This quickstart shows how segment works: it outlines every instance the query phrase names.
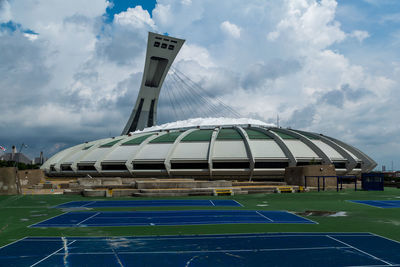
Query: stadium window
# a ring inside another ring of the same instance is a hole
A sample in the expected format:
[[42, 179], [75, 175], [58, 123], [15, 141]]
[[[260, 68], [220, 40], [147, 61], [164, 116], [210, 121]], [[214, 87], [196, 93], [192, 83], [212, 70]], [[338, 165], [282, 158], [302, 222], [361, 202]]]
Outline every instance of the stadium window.
[[346, 163], [344, 162], [333, 162], [334, 165], [336, 169], [345, 169], [346, 167]]
[[171, 163], [171, 169], [208, 169], [208, 163], [206, 162], [194, 162], [190, 163]]
[[245, 169], [249, 168], [250, 165], [249, 162], [213, 162], [213, 168], [216, 169]]
[[300, 166], [315, 165], [319, 165], [322, 163], [319, 161], [312, 161], [308, 162], [297, 162], [296, 166]]
[[177, 41], [173, 40], [170, 41], [173, 43], [177, 43]]
[[126, 171], [127, 169], [126, 165], [124, 164], [102, 164], [102, 170], [106, 170], [107, 172], [107, 170], [120, 171]]
[[160, 46], [160, 42], [154, 42], [154, 47], [159, 47]]
[[165, 38], [163, 40], [168, 42], [170, 40]]
[[169, 45], [168, 48], [170, 50], [174, 50], [174, 45]]
[[136, 163], [138, 164], [133, 164], [134, 169], [139, 170], [165, 170], [165, 165], [162, 163], [142, 163], [144, 164]]
[[78, 165], [78, 170], [81, 171], [96, 171], [96, 167], [95, 169], [94, 165]]
[[254, 168], [262, 168], [269, 169], [280, 168], [284, 168], [288, 167], [288, 162], [255, 162], [255, 164]]
[[61, 170], [64, 171], [73, 171], [71, 167], [71, 165], [61, 165]]
[[159, 40], [163, 40], [162, 39], [161, 37], [156, 37], [158, 36], [154, 37]]
[[166, 43], [162, 43], [161, 46], [161, 48], [165, 49], [166, 47], [167, 49], [167, 44]]

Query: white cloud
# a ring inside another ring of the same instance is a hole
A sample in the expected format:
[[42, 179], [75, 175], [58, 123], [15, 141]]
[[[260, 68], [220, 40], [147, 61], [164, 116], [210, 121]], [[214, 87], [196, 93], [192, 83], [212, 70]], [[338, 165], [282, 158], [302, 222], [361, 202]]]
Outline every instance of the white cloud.
[[228, 21], [225, 21], [220, 24], [220, 26], [221, 30], [226, 34], [234, 38], [238, 38], [240, 37], [241, 29], [236, 25]]
[[23, 35], [31, 41], [35, 41], [38, 37], [38, 35], [36, 34], [24, 33]]
[[12, 18], [11, 10], [10, 9], [10, 5], [8, 1], [6, 0], [2, 0], [4, 1], [0, 1], [0, 23], [5, 22], [7, 22], [11, 20]]
[[319, 2], [299, 0], [287, 1], [287, 9], [281, 20], [279, 22], [275, 30], [270, 32], [267, 36], [269, 40], [275, 41], [278, 37], [283, 36], [287, 38], [288, 40], [311, 45], [316, 48], [320, 49], [325, 48], [336, 42], [340, 42], [345, 39], [346, 35], [340, 28], [340, 24], [334, 20], [335, 12], [337, 4], [335, 0], [323, 0]]
[[146, 26], [146, 24], [149, 25], [152, 29], [156, 29], [154, 21], [151, 18], [147, 10], [142, 10], [144, 9], [140, 6], [136, 6], [135, 8], [128, 8], [126, 12], [122, 12], [118, 14], [115, 14], [114, 18], [114, 22], [121, 25], [127, 26], [131, 26], [137, 28], [142, 28]]
[[371, 36], [369, 34], [367, 31], [355, 30], [350, 34], [349, 35], [349, 36], [355, 38], [360, 42], [361, 42], [365, 39]]

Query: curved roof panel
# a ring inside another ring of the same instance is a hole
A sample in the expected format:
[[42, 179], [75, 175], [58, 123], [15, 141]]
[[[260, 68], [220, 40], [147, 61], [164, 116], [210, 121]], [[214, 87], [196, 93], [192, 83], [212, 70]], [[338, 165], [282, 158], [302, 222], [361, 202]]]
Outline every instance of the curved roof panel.
[[[180, 167], [179, 176], [196, 176], [196, 170], [201, 169], [201, 175], [250, 175], [249, 169], [254, 170], [255, 175], [265, 175], [270, 168], [273, 175], [283, 175], [285, 166], [305, 165], [313, 159], [320, 159], [327, 164], [336, 161], [344, 162], [339, 171], [353, 174], [362, 171], [371, 170], [377, 165], [374, 161], [357, 149], [336, 139], [322, 135], [295, 130], [253, 125], [247, 125], [213, 125], [182, 128], [140, 132], [118, 137], [102, 139], [72, 147], [58, 153], [48, 160], [42, 167], [48, 175], [63, 175], [63, 171], [67, 169], [69, 175], [73, 172], [77, 175], [85, 175], [85, 168], [76, 169], [60, 168], [60, 164], [71, 164], [75, 166], [79, 163], [95, 163], [96, 171], [89, 167], [90, 175], [102, 175], [104, 163], [124, 163], [131, 172], [112, 170], [113, 175], [133, 175], [137, 176], [147, 172], [163, 175], [173, 175], [169, 168], [174, 164], [185, 164]], [[204, 171], [204, 166], [213, 166], [212, 170]], [[167, 172], [153, 172], [165, 167]], [[110, 168], [104, 170], [106, 175], [110, 173]], [[261, 162], [263, 171], [259, 172]], [[135, 162], [141, 164], [134, 167]]]

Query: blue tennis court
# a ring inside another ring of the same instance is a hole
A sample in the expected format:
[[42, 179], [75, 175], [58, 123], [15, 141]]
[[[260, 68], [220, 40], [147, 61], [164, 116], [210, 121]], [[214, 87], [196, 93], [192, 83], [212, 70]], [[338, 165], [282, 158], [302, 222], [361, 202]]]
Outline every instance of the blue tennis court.
[[242, 206], [240, 203], [234, 200], [119, 200], [117, 201], [114, 200], [110, 201], [76, 201], [64, 203], [55, 207], [56, 208], [76, 208], [85, 207], [89, 208], [112, 207], [153, 207], [176, 206], [220, 206], [237, 207]]
[[350, 202], [351, 202], [368, 205], [370, 206], [382, 208], [400, 208], [400, 200], [350, 200]]
[[116, 266], [280, 266], [400, 266], [400, 243], [369, 233], [271, 233], [267, 234], [243, 234], [183, 236], [107, 237], [28, 237], [6, 246], [0, 249], [0, 261], [3, 266]]
[[262, 223], [290, 223], [313, 224], [315, 222], [285, 211], [270, 211], [240, 210], [191, 210], [189, 211], [125, 211], [121, 212], [117, 211], [97, 212], [68, 212], [33, 225], [30, 227], [85, 227], [120, 226], [139, 226], [172, 225], [190, 225], [213, 224]]

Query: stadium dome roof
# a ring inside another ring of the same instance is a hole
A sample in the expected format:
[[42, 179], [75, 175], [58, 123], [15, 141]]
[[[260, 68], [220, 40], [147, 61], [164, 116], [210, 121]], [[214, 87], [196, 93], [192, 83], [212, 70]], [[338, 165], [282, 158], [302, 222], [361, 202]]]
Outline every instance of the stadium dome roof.
[[147, 176], [160, 177], [251, 177], [282, 176], [287, 166], [298, 166], [321, 163], [334, 165], [338, 174], [354, 174], [371, 170], [377, 165], [374, 161], [361, 151], [339, 140], [320, 134], [290, 129], [278, 128], [260, 121], [248, 119], [198, 118], [148, 128], [126, 135], [98, 140], [81, 144], [62, 151], [50, 158], [42, 167], [49, 175], [84, 176], [88, 174], [92, 176], [100, 176], [143, 177]]

